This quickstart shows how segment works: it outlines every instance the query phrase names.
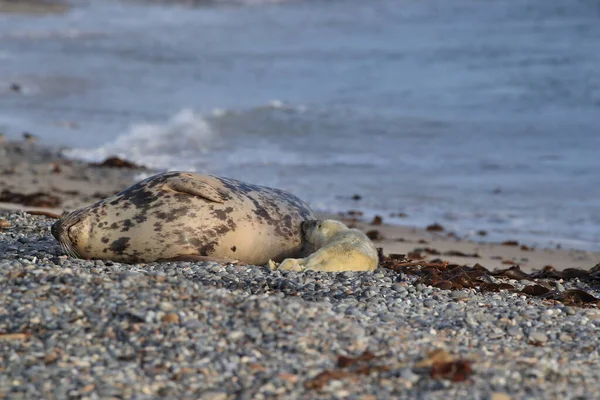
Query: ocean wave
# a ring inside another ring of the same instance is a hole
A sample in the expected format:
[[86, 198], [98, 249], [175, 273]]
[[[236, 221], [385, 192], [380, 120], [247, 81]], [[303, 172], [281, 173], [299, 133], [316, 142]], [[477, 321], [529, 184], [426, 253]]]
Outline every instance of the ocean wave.
[[215, 135], [204, 117], [190, 109], [183, 109], [164, 123], [140, 123], [132, 125], [128, 132], [117, 137], [115, 141], [106, 144], [94, 149], [72, 149], [66, 152], [66, 156], [93, 161], [98, 161], [110, 156], [117, 156], [129, 159], [152, 168], [163, 169], [194, 169], [193, 165], [194, 159], [199, 154], [206, 154], [209, 150]]
[[[169, 170], [184, 169], [194, 171], [210, 169], [217, 170], [267, 166], [322, 168], [327, 167], [354, 167], [358, 168], [383, 167], [388, 166], [388, 161], [365, 153], [351, 153], [347, 152], [323, 153], [302, 150], [285, 140], [273, 140], [272, 135], [263, 136], [246, 134], [245, 127], [253, 122], [252, 115], [259, 110], [274, 111], [285, 110], [304, 113], [305, 107], [292, 105], [278, 101], [272, 101], [266, 105], [244, 110], [231, 110], [215, 109], [207, 116], [190, 109], [183, 109], [165, 122], [133, 124], [127, 132], [118, 136], [115, 140], [92, 149], [77, 148], [69, 150], [66, 155], [70, 157], [96, 162], [111, 156], [119, 156], [152, 168]], [[233, 116], [247, 123], [236, 124], [236, 134], [220, 132], [218, 123]], [[257, 124], [266, 123], [262, 118]]]

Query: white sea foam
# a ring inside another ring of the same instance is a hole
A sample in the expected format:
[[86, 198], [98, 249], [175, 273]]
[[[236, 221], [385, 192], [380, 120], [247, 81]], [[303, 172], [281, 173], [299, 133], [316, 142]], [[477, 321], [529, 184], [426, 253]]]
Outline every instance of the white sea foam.
[[93, 161], [98, 161], [110, 156], [117, 156], [129, 159], [152, 168], [165, 169], [181, 169], [194, 170], [194, 158], [199, 154], [207, 153], [214, 138], [214, 134], [206, 120], [199, 114], [189, 109], [184, 109], [164, 123], [144, 123], [132, 125], [128, 132], [120, 136], [114, 141], [94, 149], [73, 149], [68, 152], [67, 156]]

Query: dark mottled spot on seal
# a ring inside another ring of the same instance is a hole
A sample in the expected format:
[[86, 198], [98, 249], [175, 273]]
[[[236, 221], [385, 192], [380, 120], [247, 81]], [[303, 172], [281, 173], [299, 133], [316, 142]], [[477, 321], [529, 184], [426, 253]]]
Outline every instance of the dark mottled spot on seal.
[[256, 202], [255, 203], [256, 209], [252, 212], [258, 217], [258, 219], [271, 225], [272, 220], [273, 221], [271, 217], [265, 208], [264, 208]]
[[233, 207], [228, 207], [223, 210], [212, 210], [212, 215], [221, 220], [226, 220], [230, 212], [231, 213], [233, 211]]
[[146, 209], [150, 206], [152, 202], [156, 201], [158, 197], [155, 192], [146, 189], [146, 181], [143, 181], [119, 193], [118, 197], [113, 201], [109, 204], [115, 205], [122, 201], [129, 201], [135, 208], [142, 209]]
[[231, 219], [227, 220], [227, 226], [228, 226], [230, 231], [234, 231], [235, 230], [237, 226], [233, 220], [234, 219]]
[[128, 237], [120, 237], [120, 238], [112, 242], [109, 248], [110, 250], [119, 255], [123, 255], [124, 251], [130, 246], [129, 241], [130, 243], [130, 238]]
[[291, 230], [293, 228], [292, 223], [292, 219], [291, 215], [287, 214], [286, 214], [282, 222], [283, 224], [286, 228]]
[[[270, 217], [265, 215], [266, 210], [256, 200], [255, 197], [260, 197], [261, 201], [266, 200], [269, 198], [277, 198], [289, 204], [295, 212], [299, 215], [301, 219], [308, 219], [312, 213], [310, 209], [306, 204], [293, 194], [286, 192], [282, 190], [254, 185], [227, 178], [221, 178], [217, 177], [217, 179], [223, 183], [223, 185], [233, 193], [238, 194], [239, 197], [245, 196], [251, 200], [257, 208], [258, 212], [257, 217], [262, 217], [266, 219], [267, 223]], [[263, 211], [258, 210], [259, 208], [263, 208]]]
[[226, 225], [221, 225], [213, 228], [213, 229], [216, 234], [220, 236], [230, 231], [229, 227]]
[[231, 247], [232, 252], [236, 252], [237, 248], [235, 245]]
[[192, 198], [189, 194], [185, 193], [176, 193], [172, 196], [180, 203], [184, 203], [188, 204], [192, 202]]
[[217, 243], [216, 241], [212, 241], [207, 243], [206, 244], [198, 249], [201, 256], [207, 256], [211, 253], [214, 252], [215, 246], [216, 248]]
[[165, 220], [167, 222], [172, 222], [176, 220], [176, 219], [184, 216], [188, 213], [189, 209], [189, 207], [184, 206], [180, 207], [174, 208], [168, 212], [161, 211], [157, 211], [154, 215], [159, 219]]
[[130, 219], [127, 219], [123, 221], [123, 227], [121, 230], [121, 232], [125, 232], [129, 231], [130, 228], [134, 226], [134, 225]]
[[154, 231], [157, 232], [161, 232], [162, 230], [163, 225], [162, 222], [156, 222], [152, 225], [154, 226]]
[[107, 237], [102, 237], [101, 240], [103, 243], [108, 243], [110, 239]]
[[136, 222], [141, 224], [147, 220], [147, 216], [145, 214], [141, 213], [137, 214], [133, 217], [133, 218]]
[[202, 240], [201, 240], [197, 238], [191, 238], [189, 242], [194, 246], [197, 248], [198, 248], [202, 247], [203, 243]]
[[119, 224], [118, 226], [118, 223], [114, 222], [116, 223], [112, 223], [110, 227], [110, 229], [114, 229], [113, 230], [118, 228]]

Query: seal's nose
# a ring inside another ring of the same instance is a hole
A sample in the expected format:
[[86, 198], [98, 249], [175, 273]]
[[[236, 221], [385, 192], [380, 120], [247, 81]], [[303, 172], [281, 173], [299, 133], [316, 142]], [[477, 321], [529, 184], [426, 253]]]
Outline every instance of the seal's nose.
[[305, 234], [312, 229], [316, 225], [318, 221], [316, 220], [306, 220], [301, 223], [301, 229], [303, 234]]
[[56, 240], [60, 241], [60, 233], [62, 225], [62, 220], [57, 220], [51, 227], [51, 233], [55, 238]]

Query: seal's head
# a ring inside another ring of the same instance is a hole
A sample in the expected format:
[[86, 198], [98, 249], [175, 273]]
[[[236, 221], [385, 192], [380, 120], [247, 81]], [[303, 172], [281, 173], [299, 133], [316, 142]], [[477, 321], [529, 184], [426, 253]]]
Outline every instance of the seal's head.
[[320, 248], [335, 235], [339, 232], [349, 229], [346, 225], [341, 222], [334, 220], [307, 220], [302, 223], [302, 232], [305, 240], [317, 248]]
[[62, 246], [66, 253], [74, 257], [81, 257], [81, 250], [89, 239], [91, 218], [84, 208], [70, 213], [63, 213], [62, 217], [51, 226], [51, 233]]

